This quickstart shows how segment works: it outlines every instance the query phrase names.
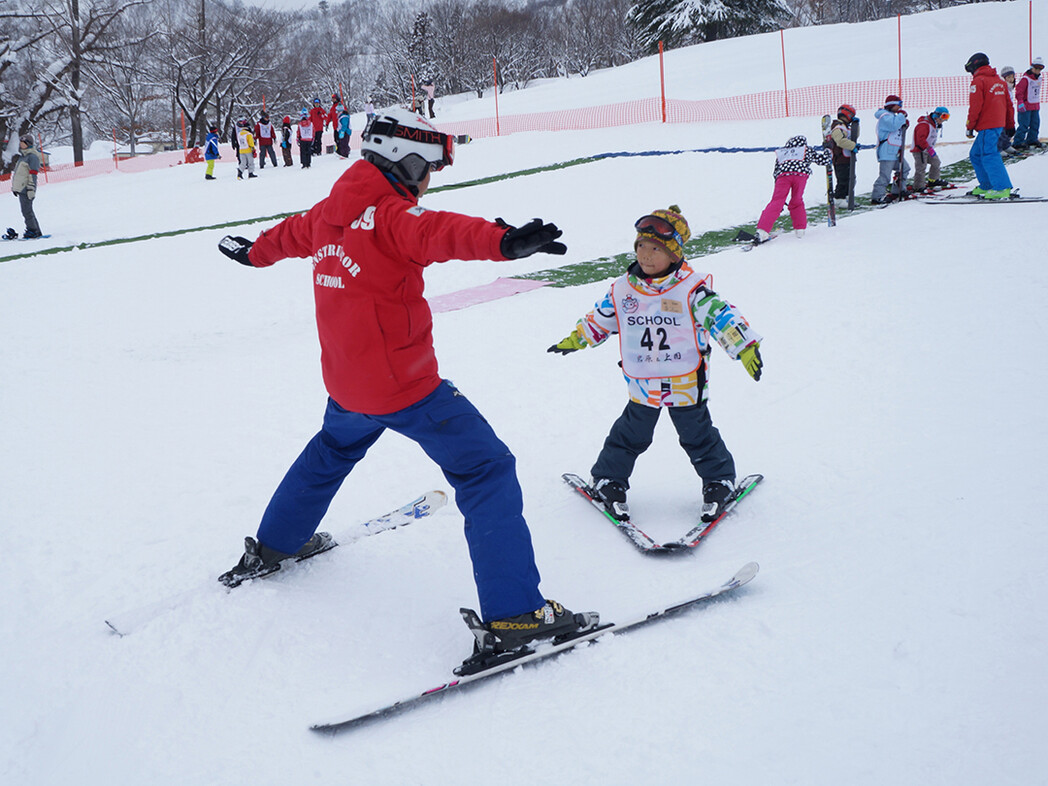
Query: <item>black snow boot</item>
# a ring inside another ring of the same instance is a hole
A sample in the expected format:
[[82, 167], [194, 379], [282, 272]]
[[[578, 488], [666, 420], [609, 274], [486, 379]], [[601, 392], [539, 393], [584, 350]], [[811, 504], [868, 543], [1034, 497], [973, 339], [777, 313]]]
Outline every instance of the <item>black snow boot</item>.
[[291, 559], [300, 561], [333, 548], [338, 545], [328, 532], [316, 532], [305, 545], [294, 554], [288, 554], [271, 549], [248, 535], [245, 539], [245, 553], [235, 567], [219, 576], [218, 581], [231, 588], [251, 579], [265, 576], [280, 570], [282, 562]]
[[621, 522], [629, 519], [630, 513], [627, 501], [627, 487], [622, 482], [605, 478], [595, 478], [592, 485], [598, 499], [609, 513]]
[[710, 522], [716, 519], [723, 511], [724, 506], [735, 489], [734, 484], [731, 480], [708, 481], [703, 487], [703, 503], [701, 511], [701, 521]]

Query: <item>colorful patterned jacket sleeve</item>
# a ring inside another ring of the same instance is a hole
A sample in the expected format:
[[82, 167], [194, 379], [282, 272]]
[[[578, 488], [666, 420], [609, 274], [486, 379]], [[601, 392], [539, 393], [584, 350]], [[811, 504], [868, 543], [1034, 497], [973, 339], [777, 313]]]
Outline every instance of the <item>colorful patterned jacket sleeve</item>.
[[593, 309], [577, 322], [575, 333], [585, 346], [594, 347], [600, 345], [612, 335], [618, 331], [618, 327], [611, 287], [600, 300], [596, 303]]
[[718, 343], [732, 359], [737, 359], [740, 352], [748, 346], [761, 341], [762, 337], [752, 329], [743, 315], [731, 304], [710, 290], [699, 288], [696, 292], [692, 307], [692, 312], [700, 339], [700, 348], [705, 350], [708, 344], [704, 336], [709, 335]]

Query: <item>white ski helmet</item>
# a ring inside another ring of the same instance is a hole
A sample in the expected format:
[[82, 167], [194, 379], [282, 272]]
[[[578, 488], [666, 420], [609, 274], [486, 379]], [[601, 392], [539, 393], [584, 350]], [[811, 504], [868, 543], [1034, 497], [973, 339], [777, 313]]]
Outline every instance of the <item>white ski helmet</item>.
[[374, 115], [362, 134], [361, 157], [394, 176], [417, 195], [417, 187], [429, 171], [437, 171], [452, 164], [454, 159], [454, 137], [439, 131], [425, 119], [415, 113], [399, 108], [393, 108]]

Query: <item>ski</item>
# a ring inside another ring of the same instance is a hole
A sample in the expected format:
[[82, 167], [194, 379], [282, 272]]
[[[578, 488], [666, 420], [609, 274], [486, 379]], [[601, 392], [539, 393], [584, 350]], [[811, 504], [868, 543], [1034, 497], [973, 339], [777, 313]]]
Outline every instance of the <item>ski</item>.
[[610, 521], [642, 552], [649, 553], [663, 551], [663, 547], [645, 533], [628, 519], [619, 519], [609, 512], [602, 502], [598, 499], [595, 492], [590, 485], [577, 475], [569, 473], [562, 474], [562, 479], [588, 501]]
[[908, 198], [908, 193], [905, 178], [905, 164], [904, 159], [905, 155], [907, 130], [908, 122], [903, 127], [901, 131], [901, 144], [896, 166], [889, 189], [890, 194], [894, 189], [896, 196], [896, 201], [901, 201]]
[[832, 160], [832, 145], [831, 128], [833, 120], [829, 114], [822, 117], [822, 127], [823, 143], [824, 149], [831, 153], [831, 162], [826, 165], [827, 202], [828, 206], [827, 218], [829, 227], [836, 227], [836, 205], [834, 199], [834, 192]]
[[[107, 617], [104, 621], [111, 630], [121, 636], [128, 635], [155, 619], [186, 604], [202, 594], [219, 591], [230, 592], [238, 585], [230, 586], [219, 584], [217, 588], [209, 584], [163, 598], [159, 600]], [[420, 518], [426, 517], [447, 504], [447, 496], [443, 491], [435, 490], [426, 493], [397, 509], [359, 525], [355, 534], [350, 535], [346, 542], [354, 542], [362, 538], [407, 525]], [[298, 560], [289, 559], [283, 562], [297, 562], [314, 557], [339, 545], [333, 538], [324, 547]], [[261, 579], [286, 571], [278, 569], [253, 577]]]
[[760, 240], [757, 236], [743, 230], [739, 230], [734, 240], [742, 245], [742, 251], [747, 252], [751, 251], [758, 246], [769, 242], [778, 237], [780, 233], [776, 232], [772, 232], [766, 240]]
[[595, 491], [578, 475], [566, 473], [562, 477], [565, 482], [579, 493], [607, 518], [642, 552], [648, 554], [662, 554], [679, 553], [696, 547], [724, 518], [744, 497], [748, 496], [763, 479], [763, 475], [753, 474], [743, 478], [729, 496], [721, 513], [712, 522], [700, 522], [679, 539], [660, 544], [648, 535], [630, 519], [621, 520], [612, 515], [597, 497]]
[[850, 140], [856, 142], [856, 147], [850, 153], [849, 179], [848, 198], [848, 210], [852, 212], [855, 208], [856, 161], [856, 155], [859, 149], [857, 142], [859, 137], [859, 133], [860, 127], [859, 118], [855, 117], [851, 122], [849, 129]]
[[14, 230], [8, 226], [6, 234], [0, 235], [0, 240], [42, 240], [51, 236], [49, 235], [38, 235], [34, 238], [20, 238]]
[[663, 544], [661, 548], [675, 550], [695, 548], [734, 508], [742, 499], [750, 495], [757, 486], [765, 477], [760, 474], [753, 474], [745, 477], [737, 483], [735, 489], [728, 498], [721, 513], [711, 522], [701, 522], [690, 530], [678, 540]]
[[1014, 196], [1003, 199], [986, 199], [975, 195], [963, 194], [965, 195], [950, 196], [938, 198], [932, 198], [920, 200], [925, 204], [947, 204], [960, 205], [983, 204], [1015, 204], [1048, 202], [1048, 197], [1036, 197]]
[[[453, 692], [463, 692], [503, 673], [557, 656], [580, 645], [602, 638], [606, 635], [626, 632], [687, 609], [701, 605], [747, 584], [755, 577], [759, 569], [758, 563], [750, 562], [743, 566], [736, 574], [716, 588], [618, 624], [610, 623], [600, 624], [589, 630], [576, 634], [565, 640], [535, 643], [534, 647], [528, 646], [511, 653], [494, 666], [430, 688], [379, 708], [357, 714], [344, 715], [311, 726], [312, 731], [333, 734], [361, 727], [373, 722], [391, 717], [413, 709]], [[463, 610], [464, 616], [470, 610]]]

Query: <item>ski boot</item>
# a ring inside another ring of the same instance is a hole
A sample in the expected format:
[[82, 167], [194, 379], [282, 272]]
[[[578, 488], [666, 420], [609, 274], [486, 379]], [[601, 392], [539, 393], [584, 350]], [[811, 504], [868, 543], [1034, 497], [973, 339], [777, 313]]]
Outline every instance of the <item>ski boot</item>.
[[703, 487], [703, 503], [701, 511], [701, 522], [712, 522], [722, 513], [725, 505], [735, 490], [734, 484], [730, 479], [706, 482]]
[[34, 239], [42, 237], [42, 234], [40, 230], [31, 230], [27, 229], [23, 234], [23, 239]]
[[629, 519], [630, 513], [626, 497], [627, 488], [625, 484], [608, 478], [593, 479], [592, 487], [597, 497], [598, 501], [602, 503], [609, 514], [621, 522]]
[[294, 554], [288, 554], [271, 549], [250, 536], [245, 537], [245, 552], [236, 566], [218, 577], [218, 581], [231, 588], [235, 587], [247, 580], [263, 577], [279, 571], [283, 562], [290, 559], [301, 561], [333, 548], [338, 545], [329, 533], [319, 532], [313, 535], [305, 545]]
[[556, 601], [547, 599], [544, 605], [537, 610], [483, 624], [475, 611], [464, 608], [459, 610], [475, 638], [473, 654], [453, 671], [460, 676], [478, 672], [531, 653], [530, 643], [545, 640], [560, 643], [591, 630], [599, 625], [599, 614], [595, 612], [572, 613]]

